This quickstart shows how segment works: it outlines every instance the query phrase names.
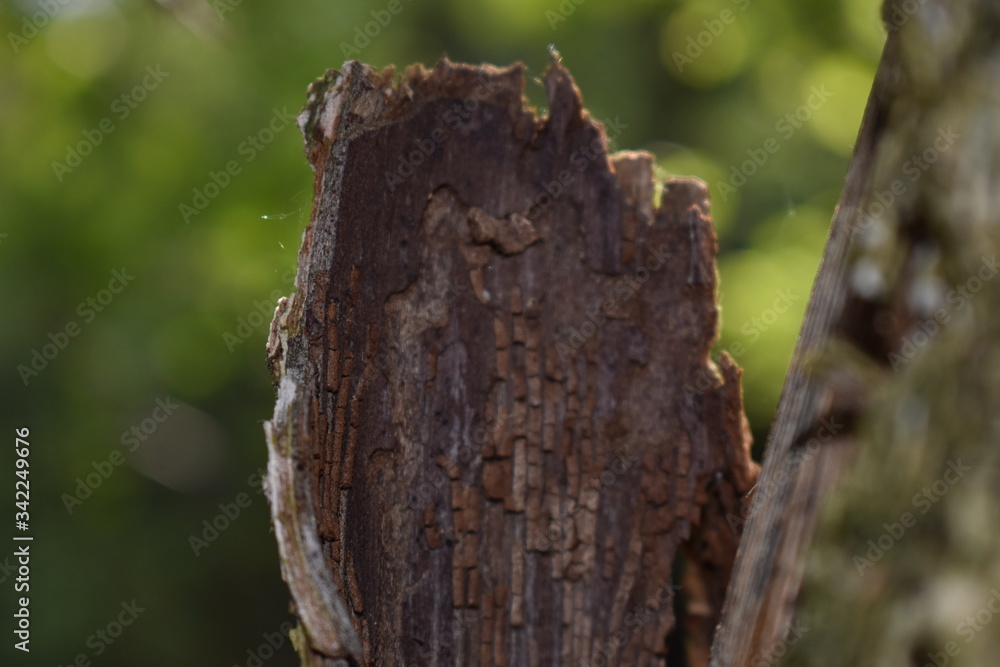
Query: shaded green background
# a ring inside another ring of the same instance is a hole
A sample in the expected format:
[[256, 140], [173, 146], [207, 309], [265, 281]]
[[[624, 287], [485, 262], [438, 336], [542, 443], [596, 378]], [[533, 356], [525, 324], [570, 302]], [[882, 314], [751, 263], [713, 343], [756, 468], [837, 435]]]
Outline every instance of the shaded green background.
[[[244, 665], [290, 618], [264, 499], [253, 475], [266, 464], [261, 422], [272, 412], [272, 389], [264, 365], [264, 344], [275, 295], [288, 293], [311, 195], [312, 177], [292, 123], [247, 144], [275, 119], [302, 108], [307, 83], [345, 60], [344, 45], [362, 46], [349, 54], [376, 65], [432, 63], [444, 52], [457, 61], [528, 64], [528, 98], [544, 110], [540, 75], [555, 42], [594, 116], [628, 125], [613, 146], [654, 152], [664, 175], [697, 175], [709, 182], [721, 248], [723, 330], [718, 349], [730, 349], [743, 367], [747, 409], [760, 447], [773, 412], [884, 37], [875, 0], [709, 0], [673, 1], [399, 0], [402, 11], [365, 43], [356, 37], [389, 2], [152, 2], [99, 0], [38, 3], [25, 1], [0, 4], [0, 212], [0, 261], [3, 369], [4, 499], [13, 496], [13, 429], [31, 428], [32, 651], [29, 657], [11, 651], [12, 525], [0, 529], [3, 664], [68, 665], [82, 652], [94, 665]], [[233, 159], [242, 170], [188, 222], [179, 210]], [[35, 377], [18, 373], [70, 322], [80, 329]], [[196, 557], [189, 538], [203, 535], [205, 525], [239, 500], [248, 505]], [[145, 611], [109, 645], [91, 637], [133, 601]], [[781, 120], [807, 102], [815, 88], [830, 94], [790, 135]], [[81, 504], [65, 505], [81, 478], [112, 470]], [[70, 148], [88, 149], [87, 133], [100, 139], [69, 173], [52, 163], [66, 162]], [[121, 269], [135, 277], [119, 294], [101, 292]], [[151, 435], [131, 452], [123, 435], [144, 423]], [[265, 664], [295, 664], [287, 640]], [[734, 169], [752, 173], [738, 189], [727, 190]], [[741, 168], [772, 138], [766, 162]], [[130, 109], [120, 98], [138, 86], [143, 100]], [[157, 402], [180, 406], [158, 424]], [[168, 74], [147, 91], [149, 68]], [[109, 301], [91, 313], [87, 298]], [[119, 450], [124, 464], [106, 463]]]

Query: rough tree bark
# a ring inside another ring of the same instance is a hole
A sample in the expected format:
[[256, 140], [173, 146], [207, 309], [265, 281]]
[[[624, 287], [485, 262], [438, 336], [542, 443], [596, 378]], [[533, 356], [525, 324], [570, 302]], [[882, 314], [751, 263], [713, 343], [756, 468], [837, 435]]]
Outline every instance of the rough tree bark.
[[[989, 624], [1000, 607], [1000, 539], [996, 523], [1000, 513], [1000, 422], [995, 418], [1000, 401], [1000, 325], [997, 251], [1000, 247], [1000, 8], [985, 0], [887, 2], [882, 13], [891, 32], [772, 434], [713, 652], [713, 666], [780, 664], [800, 666], [993, 665], [1000, 650], [1000, 632]], [[831, 437], [821, 437], [822, 418]]]
[[739, 537], [727, 522], [755, 481], [736, 365], [726, 356], [716, 368], [708, 356], [717, 332], [715, 242], [704, 185], [691, 179], [654, 183], [651, 155], [640, 153], [607, 154], [603, 127], [588, 116], [570, 77], [555, 57], [545, 78], [551, 111], [542, 119], [524, 106], [522, 68], [463, 67], [443, 60], [431, 71], [411, 66], [396, 84], [392, 69], [379, 73], [354, 61], [313, 84], [299, 121], [316, 176], [312, 219], [303, 236], [295, 293], [279, 303], [267, 348], [279, 392], [274, 418], [265, 425], [270, 456], [267, 486], [282, 563], [300, 625], [296, 642], [306, 665], [665, 665], [668, 654], [686, 653], [688, 665], [705, 665]]

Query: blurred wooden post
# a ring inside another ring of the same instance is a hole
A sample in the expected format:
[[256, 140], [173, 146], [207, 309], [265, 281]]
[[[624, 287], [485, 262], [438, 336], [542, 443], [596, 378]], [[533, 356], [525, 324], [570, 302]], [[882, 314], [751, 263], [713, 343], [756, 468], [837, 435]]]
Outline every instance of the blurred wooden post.
[[820, 359], [826, 350], [836, 350], [836, 331], [847, 326], [851, 313], [844, 314], [849, 290], [848, 257], [863, 212], [860, 204], [872, 177], [872, 164], [884, 110], [884, 89], [893, 72], [884, 58], [868, 105], [838, 209], [836, 213], [768, 441], [758, 484], [735, 521], [746, 524], [741, 548], [731, 582], [721, 628], [716, 635], [712, 653], [712, 667], [747, 666], [773, 646], [781, 646], [794, 620], [803, 564], [819, 512], [829, 490], [837, 482], [854, 449], [855, 421], [868, 393], [860, 378], [852, 377], [851, 356], [845, 349], [841, 368], [836, 361], [820, 366], [809, 362]]
[[[301, 624], [297, 642], [306, 665], [649, 665], [685, 651], [688, 665], [705, 665], [739, 535], [726, 521], [755, 482], [736, 366], [725, 356], [717, 369], [708, 356], [717, 332], [715, 242], [704, 185], [691, 179], [654, 183], [651, 156], [640, 152], [607, 155], [605, 130], [584, 111], [576, 87], [555, 56], [545, 79], [550, 113], [541, 119], [524, 107], [522, 68], [465, 67], [442, 60], [432, 71], [410, 67], [400, 81], [353, 61], [313, 85], [300, 120], [316, 179], [312, 219], [304, 234], [295, 293], [279, 304], [267, 348], [279, 391], [274, 417], [266, 426], [270, 458], [267, 488], [286, 580]], [[606, 132], [618, 134], [628, 119], [608, 121]]]
[[1000, 650], [1000, 632], [972, 629], [983, 622], [982, 609], [999, 609], [1000, 537], [995, 525], [1000, 512], [1000, 425], [996, 418], [1000, 397], [1000, 280], [995, 280], [1000, 242], [1000, 50], [1000, 15], [994, 3], [983, 0], [894, 2], [883, 8], [890, 34], [772, 433], [713, 651], [712, 664], [723, 667], [775, 664], [802, 666], [993, 665]]

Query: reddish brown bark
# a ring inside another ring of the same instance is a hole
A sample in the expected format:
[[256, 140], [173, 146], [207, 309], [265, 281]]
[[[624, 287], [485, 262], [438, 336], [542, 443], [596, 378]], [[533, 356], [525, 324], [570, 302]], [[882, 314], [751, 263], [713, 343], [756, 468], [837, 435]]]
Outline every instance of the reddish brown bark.
[[[305, 633], [299, 650], [311, 664], [486, 665], [664, 664], [669, 651], [686, 644], [689, 665], [704, 665], [739, 538], [726, 521], [755, 481], [736, 365], [725, 356], [717, 369], [708, 356], [717, 332], [715, 243], [705, 187], [692, 179], [664, 183], [661, 203], [655, 207], [651, 156], [640, 152], [608, 156], [602, 127], [583, 111], [578, 90], [557, 61], [546, 75], [550, 114], [541, 120], [523, 105], [523, 69], [461, 66], [442, 61], [432, 71], [410, 67], [399, 83], [355, 61], [313, 85], [300, 121], [316, 177], [314, 210], [300, 253], [297, 292], [278, 307], [268, 352], [279, 383], [278, 406], [268, 428], [271, 498], [283, 567]], [[676, 587], [685, 599], [679, 640], [671, 645]], [[683, 579], [671, 581], [684, 553]]]

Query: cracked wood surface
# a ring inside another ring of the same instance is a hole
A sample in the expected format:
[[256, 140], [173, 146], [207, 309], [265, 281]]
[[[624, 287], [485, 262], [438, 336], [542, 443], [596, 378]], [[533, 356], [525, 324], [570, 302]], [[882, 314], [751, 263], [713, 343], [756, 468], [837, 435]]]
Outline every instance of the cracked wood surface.
[[269, 363], [279, 383], [275, 416], [266, 426], [269, 450], [268, 490], [282, 564], [301, 626], [297, 647], [308, 665], [665, 665], [668, 654], [685, 651], [689, 665], [705, 665], [740, 534], [727, 522], [755, 481], [736, 365], [724, 355], [717, 368], [708, 355], [717, 333], [715, 242], [704, 185], [691, 179], [654, 183], [651, 155], [631, 152], [608, 155], [603, 128], [586, 113], [568, 72], [554, 59], [545, 77], [550, 113], [541, 119], [523, 104], [523, 68], [470, 67], [442, 61], [432, 70], [411, 66], [396, 84], [393, 75], [352, 61], [313, 84], [299, 122], [316, 179], [312, 220], [304, 233], [295, 293], [279, 303], [268, 344]]

